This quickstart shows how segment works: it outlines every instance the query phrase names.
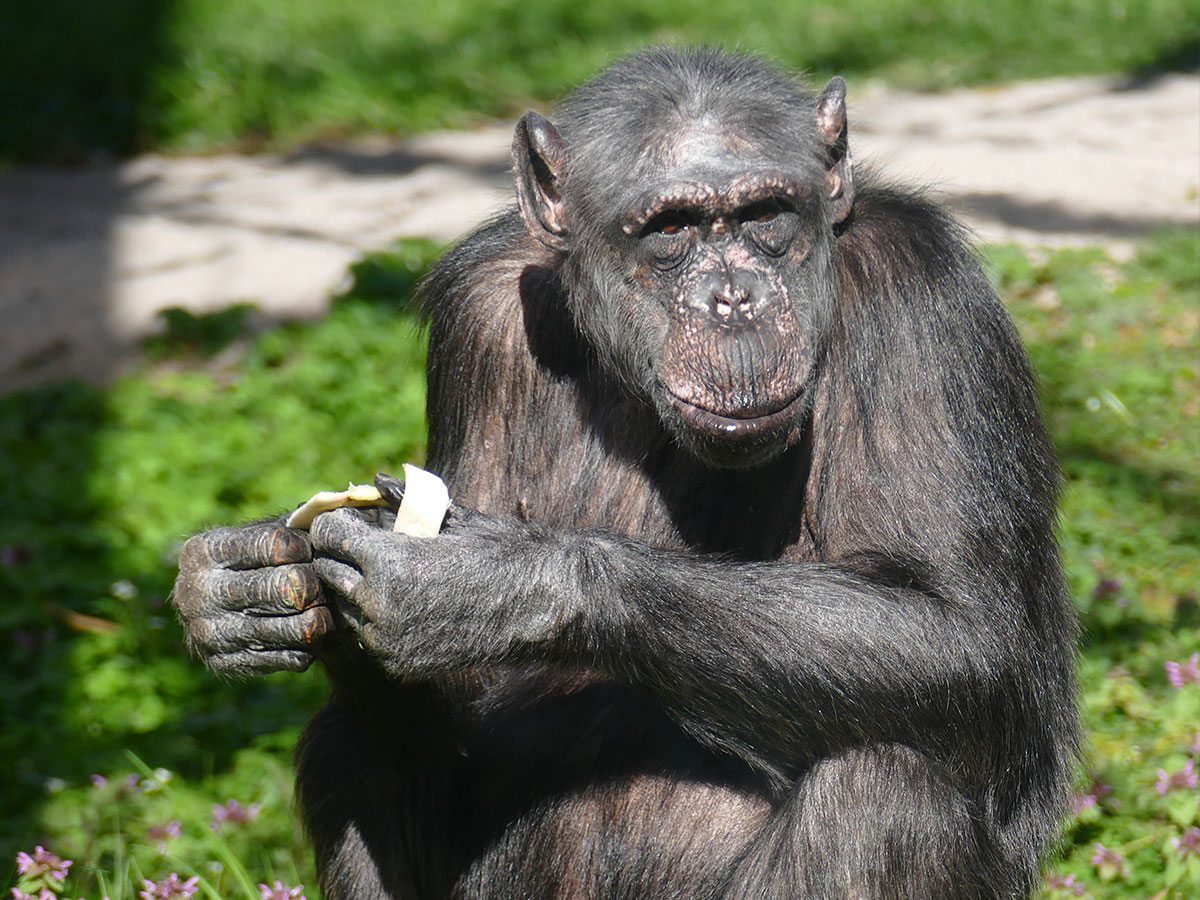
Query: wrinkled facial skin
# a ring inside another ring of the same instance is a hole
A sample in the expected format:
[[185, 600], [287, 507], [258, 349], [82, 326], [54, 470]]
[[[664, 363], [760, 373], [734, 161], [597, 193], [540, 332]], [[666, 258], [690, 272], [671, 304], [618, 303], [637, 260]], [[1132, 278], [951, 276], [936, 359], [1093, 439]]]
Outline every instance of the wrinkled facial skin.
[[664, 311], [666, 325], [653, 360], [648, 390], [666, 427], [695, 455], [714, 466], [742, 468], [764, 463], [798, 440], [800, 422], [808, 408], [812, 352], [812, 308], [824, 273], [818, 270], [827, 253], [812, 251], [825, 240], [820, 227], [824, 220], [817, 193], [805, 183], [779, 172], [768, 172], [723, 179], [718, 177], [674, 179], [637, 199], [624, 210], [619, 228], [627, 243], [619, 254], [634, 266], [626, 279], [626, 289], [641, 296], [627, 298], [631, 307], [652, 305]]
[[846, 137], [845, 82], [835, 75], [815, 99], [798, 96], [787, 106], [756, 101], [757, 95], [727, 96], [718, 84], [698, 93], [677, 83], [667, 94], [649, 86], [626, 111], [615, 97], [585, 97], [574, 111], [567, 110], [564, 133], [536, 112], [525, 113], [515, 130], [513, 154], [519, 209], [529, 233], [560, 259], [572, 317], [611, 377], [653, 403], [666, 429], [701, 462], [721, 468], [761, 466], [800, 440], [803, 421], [810, 408], [818, 343], [836, 291], [832, 263], [835, 225], [849, 216], [854, 197], [853, 168]]

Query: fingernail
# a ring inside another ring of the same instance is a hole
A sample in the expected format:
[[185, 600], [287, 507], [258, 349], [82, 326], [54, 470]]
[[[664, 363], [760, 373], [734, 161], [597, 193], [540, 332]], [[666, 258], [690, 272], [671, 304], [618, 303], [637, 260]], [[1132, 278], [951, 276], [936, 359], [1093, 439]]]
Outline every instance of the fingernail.
[[403, 480], [389, 474], [377, 473], [374, 478], [375, 487], [389, 504], [399, 507], [403, 499], [405, 484]]

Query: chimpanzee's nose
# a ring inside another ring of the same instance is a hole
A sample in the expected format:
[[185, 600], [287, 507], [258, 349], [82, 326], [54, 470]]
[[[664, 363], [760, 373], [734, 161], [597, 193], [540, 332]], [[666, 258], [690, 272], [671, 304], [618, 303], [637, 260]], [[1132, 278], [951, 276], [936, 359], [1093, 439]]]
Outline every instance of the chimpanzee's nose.
[[736, 325], [748, 322], [754, 317], [754, 305], [751, 293], [746, 287], [723, 279], [721, 284], [712, 293], [710, 300], [710, 312], [723, 324]]

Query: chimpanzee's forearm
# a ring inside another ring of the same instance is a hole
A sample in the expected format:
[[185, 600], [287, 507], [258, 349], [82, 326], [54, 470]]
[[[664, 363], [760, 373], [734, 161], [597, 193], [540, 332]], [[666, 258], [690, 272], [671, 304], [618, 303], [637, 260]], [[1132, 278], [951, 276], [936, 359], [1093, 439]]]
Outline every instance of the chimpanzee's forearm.
[[1002, 610], [973, 615], [975, 600], [886, 585], [843, 568], [826, 564], [738, 563], [656, 549], [605, 531], [589, 529], [552, 530], [516, 521], [475, 514], [449, 526], [438, 538], [420, 542], [366, 532], [363, 570], [370, 574], [353, 594], [362, 611], [361, 639], [385, 669], [401, 680], [432, 678], [467, 667], [493, 663], [586, 665], [654, 694], [669, 712], [705, 743], [739, 754], [781, 777], [842, 744], [876, 741], [926, 740], [953, 731], [956, 716], [972, 714], [963, 700], [985, 690], [990, 672], [1020, 656], [1017, 637], [996, 632], [1007, 621]]
[[983, 695], [991, 673], [1021, 657], [1016, 625], [1007, 636], [995, 631], [1006, 624], [1003, 611], [992, 608], [986, 616], [975, 613], [975, 599], [936, 596], [919, 590], [886, 585], [840, 567], [825, 564], [737, 563], [656, 550], [614, 535], [593, 532], [566, 534], [575, 588], [561, 602], [580, 612], [567, 651], [583, 644], [592, 664], [618, 679], [651, 691], [687, 728], [707, 743], [736, 753], [784, 776], [812, 759], [851, 743], [898, 741], [917, 744], [953, 732], [959, 716], [978, 717], [978, 709], [963, 700]]

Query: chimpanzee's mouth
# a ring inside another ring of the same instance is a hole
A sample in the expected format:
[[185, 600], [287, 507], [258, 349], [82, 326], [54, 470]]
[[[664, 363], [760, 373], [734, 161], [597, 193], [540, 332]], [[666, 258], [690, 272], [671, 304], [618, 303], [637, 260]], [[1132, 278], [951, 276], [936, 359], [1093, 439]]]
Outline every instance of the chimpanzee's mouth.
[[792, 422], [803, 403], [804, 395], [803, 390], [779, 407], [769, 412], [748, 416], [739, 416], [717, 413], [684, 400], [667, 390], [670, 401], [686, 424], [698, 430], [716, 436], [735, 439], [770, 431]]

